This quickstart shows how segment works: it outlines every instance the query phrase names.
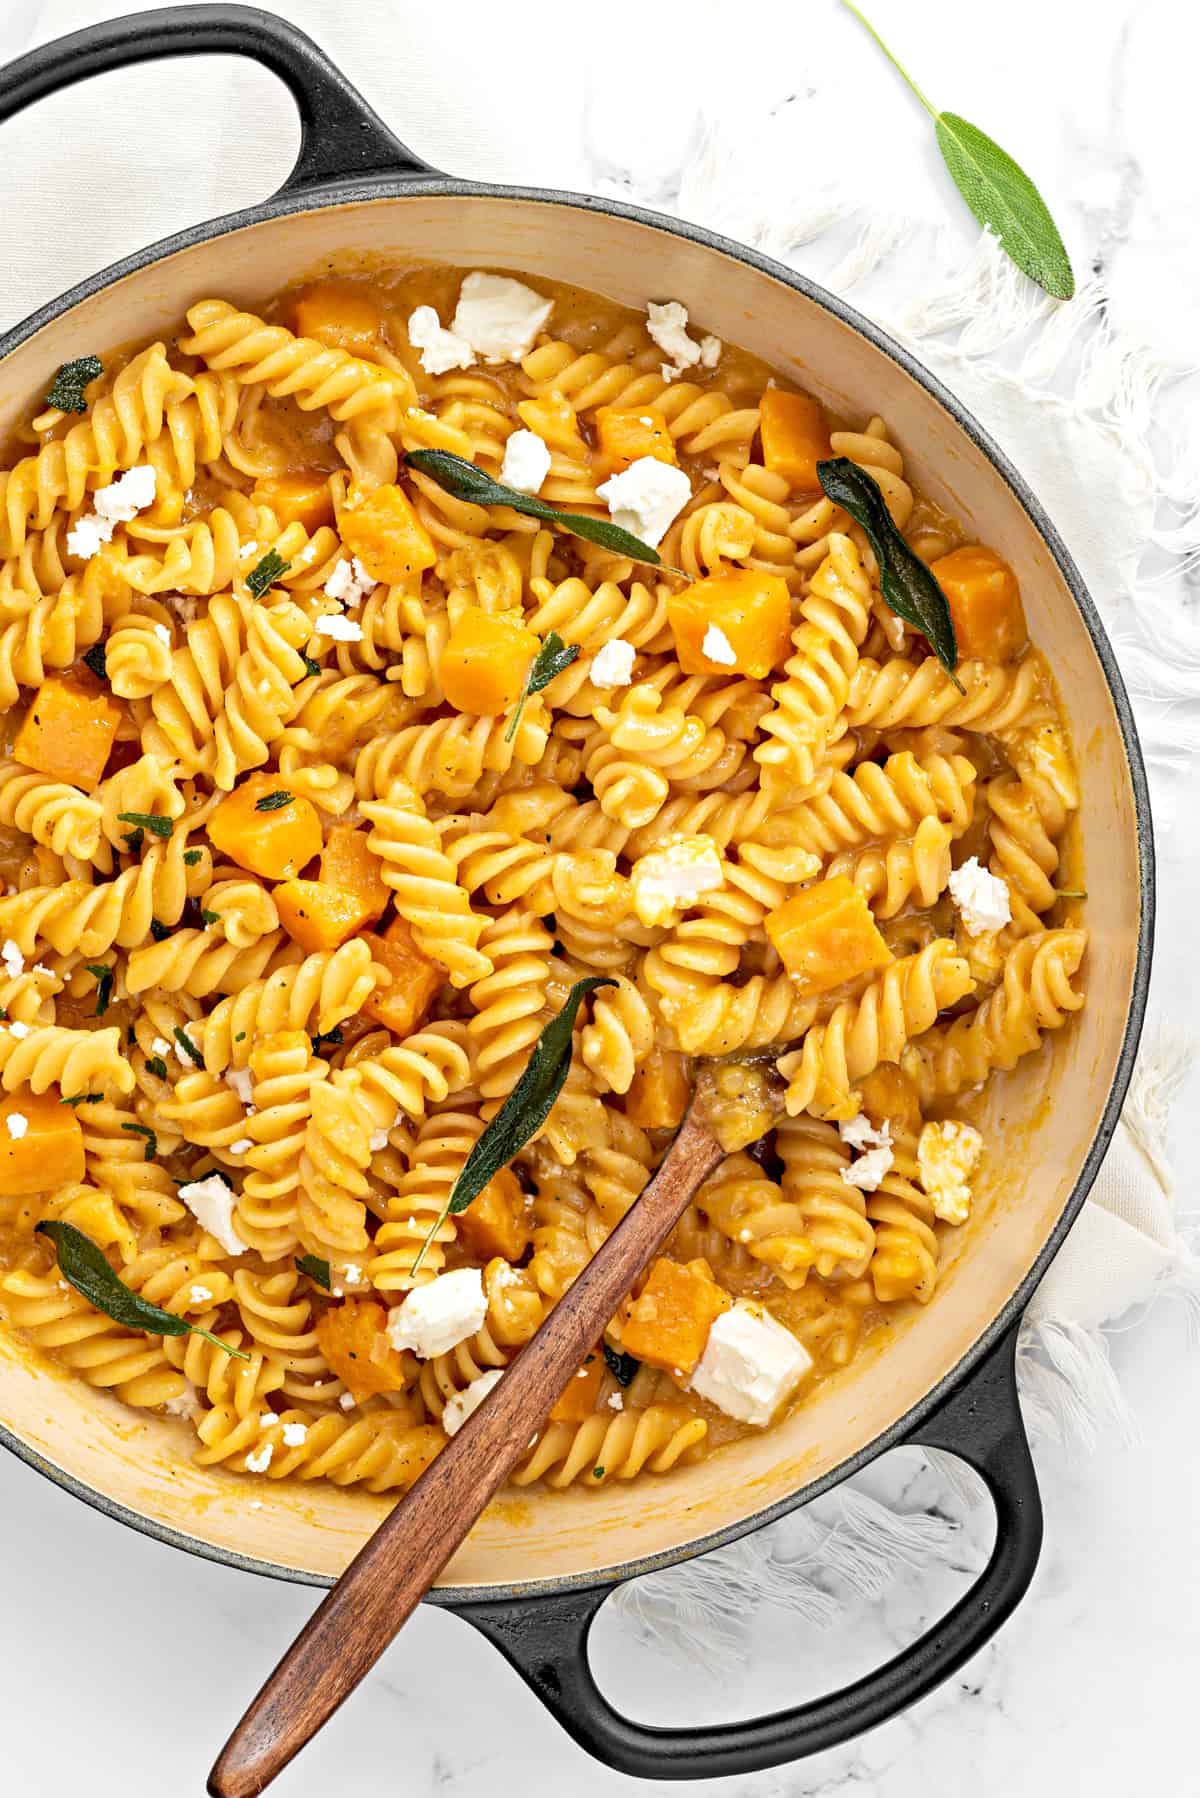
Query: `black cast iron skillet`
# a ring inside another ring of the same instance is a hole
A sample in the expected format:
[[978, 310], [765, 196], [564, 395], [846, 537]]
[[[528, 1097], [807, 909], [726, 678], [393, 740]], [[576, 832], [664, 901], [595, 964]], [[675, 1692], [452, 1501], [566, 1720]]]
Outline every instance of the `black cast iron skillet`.
[[[540, 200], [566, 208], [604, 211], [707, 244], [789, 285], [841, 319], [905, 369], [985, 452], [1046, 541], [1080, 610], [1106, 677], [1124, 740], [1138, 822], [1141, 924], [1129, 1016], [1102, 1122], [1060, 1221], [1015, 1294], [959, 1364], [898, 1423], [828, 1475], [745, 1521], [692, 1542], [680, 1553], [612, 1568], [599, 1584], [591, 1576], [528, 1582], [500, 1597], [494, 1588], [446, 1588], [429, 1593], [493, 1641], [566, 1730], [587, 1751], [616, 1769], [646, 1778], [677, 1779], [739, 1774], [812, 1755], [891, 1718], [944, 1681], [989, 1640], [1029, 1587], [1041, 1548], [1042, 1516], [1037, 1484], [1019, 1411], [1014, 1376], [1014, 1347], [1023, 1309], [1085, 1199], [1114, 1131], [1131, 1072], [1146, 1004], [1153, 931], [1154, 888], [1151, 826], [1146, 781], [1132, 715], [1114, 657], [1080, 576], [1036, 498], [996, 446], [946, 390], [879, 330], [836, 298], [779, 264], [703, 229], [624, 204], [549, 190], [509, 189], [442, 176], [403, 145], [312, 40], [280, 17], [239, 5], [186, 5], [109, 21], [42, 47], [0, 71], [0, 120], [85, 77], [149, 59], [218, 52], [249, 56], [279, 76], [292, 92], [300, 115], [302, 148], [281, 190], [260, 205], [167, 239], [82, 283], [0, 339], [4, 357], [43, 325], [128, 273], [245, 224], [347, 200], [424, 193]], [[590, 1627], [613, 1582], [722, 1545], [794, 1509], [891, 1448], [906, 1444], [943, 1448], [974, 1467], [989, 1489], [996, 1513], [996, 1543], [984, 1572], [944, 1618], [884, 1666], [828, 1696], [757, 1719], [693, 1729], [649, 1727], [625, 1717], [610, 1705], [592, 1678], [586, 1650]], [[1, 1425], [0, 1440], [21, 1458], [101, 1510], [168, 1543], [249, 1569], [310, 1583], [332, 1583], [203, 1544], [122, 1507], [51, 1464]]]

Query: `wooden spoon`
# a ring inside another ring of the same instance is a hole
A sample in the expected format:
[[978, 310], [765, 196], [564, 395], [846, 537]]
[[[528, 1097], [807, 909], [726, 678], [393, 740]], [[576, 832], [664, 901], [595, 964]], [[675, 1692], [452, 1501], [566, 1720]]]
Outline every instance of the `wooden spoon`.
[[398, 1632], [528, 1448], [554, 1404], [705, 1178], [712, 1172], [724, 1153], [695, 1099], [654, 1178], [489, 1395], [370, 1538], [274, 1670], [231, 1735], [209, 1776], [208, 1791], [215, 1798], [249, 1798], [263, 1791], [354, 1690]]

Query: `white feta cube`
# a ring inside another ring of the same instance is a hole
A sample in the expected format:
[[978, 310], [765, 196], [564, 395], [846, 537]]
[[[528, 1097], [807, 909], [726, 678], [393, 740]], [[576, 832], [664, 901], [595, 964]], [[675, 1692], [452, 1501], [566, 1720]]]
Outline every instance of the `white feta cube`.
[[702, 347], [689, 336], [686, 329], [689, 316], [687, 308], [676, 300], [660, 304], [650, 302], [647, 307], [647, 331], [652, 340], [671, 361], [673, 374], [678, 374], [701, 361]]
[[451, 329], [456, 336], [465, 340], [485, 363], [494, 364], [519, 361], [529, 351], [550, 317], [554, 303], [513, 278], [475, 271], [463, 279]]
[[234, 1257], [247, 1253], [247, 1246], [238, 1236], [233, 1220], [235, 1196], [231, 1188], [219, 1174], [213, 1173], [202, 1179], [187, 1183], [178, 1187], [178, 1196], [205, 1230], [212, 1235], [226, 1252]]
[[880, 1145], [857, 1157], [848, 1167], [841, 1169], [841, 1178], [844, 1183], [866, 1193], [876, 1191], [893, 1165], [894, 1152], [890, 1145]]
[[473, 348], [464, 338], [443, 327], [436, 311], [431, 305], [417, 307], [410, 316], [408, 326], [409, 341], [420, 353], [421, 365], [427, 373], [436, 376], [458, 368], [467, 368], [474, 365], [475, 355]]
[[336, 641], [347, 642], [361, 641], [363, 637], [362, 626], [342, 613], [337, 612], [319, 615], [314, 622], [314, 634], [326, 636]]
[[15, 978], [25, 971], [25, 959], [22, 952], [16, 942], [11, 939], [5, 939], [0, 946], [0, 959], [3, 963], [5, 971], [10, 978]]
[[812, 1359], [801, 1343], [766, 1311], [746, 1301], [739, 1301], [717, 1318], [710, 1329], [704, 1352], [690, 1380], [691, 1390], [740, 1421], [761, 1426], [769, 1424], [812, 1367]]
[[523, 494], [537, 495], [550, 469], [551, 459], [550, 450], [542, 438], [532, 431], [518, 428], [507, 440], [499, 478], [501, 483]]
[[296, 1421], [284, 1422], [282, 1429], [282, 1439], [284, 1446], [292, 1448], [301, 1446], [307, 1441], [308, 1431], [308, 1426], [302, 1422]]
[[634, 644], [620, 638], [614, 638], [605, 643], [595, 655], [590, 669], [590, 680], [596, 688], [609, 690], [627, 686], [631, 683], [636, 655]]
[[448, 1436], [454, 1436], [503, 1377], [504, 1369], [493, 1369], [482, 1374], [472, 1381], [464, 1390], [453, 1395], [446, 1403], [441, 1420], [443, 1429]]
[[631, 872], [631, 891], [634, 910], [640, 922], [649, 927], [675, 922], [679, 911], [693, 904], [706, 893], [720, 890], [724, 884], [724, 872], [719, 851], [712, 837], [701, 835], [681, 838], [636, 859]]
[[598, 486], [596, 492], [606, 502], [613, 522], [620, 528], [630, 532], [652, 548], [657, 548], [672, 523], [691, 498], [691, 482], [683, 470], [646, 455], [637, 459], [626, 469]]
[[1006, 882], [982, 866], [977, 857], [972, 857], [951, 873], [948, 884], [951, 896], [958, 907], [967, 933], [973, 937], [999, 930], [1009, 923], [1012, 917], [1010, 893]]
[[257, 1449], [246, 1454], [245, 1465], [247, 1471], [257, 1474], [265, 1474], [270, 1465], [273, 1457], [273, 1444], [267, 1441]]
[[964, 1223], [969, 1216], [972, 1196], [969, 1183], [982, 1155], [983, 1139], [978, 1129], [956, 1120], [925, 1123], [918, 1142], [917, 1161], [922, 1185], [931, 1202], [934, 1214], [939, 1220], [956, 1225]]
[[388, 1333], [391, 1343], [397, 1350], [410, 1349], [421, 1359], [427, 1360], [448, 1352], [481, 1328], [487, 1315], [487, 1301], [480, 1269], [466, 1268], [438, 1275], [433, 1280], [409, 1293], [402, 1305], [388, 1312]]
[[323, 590], [327, 598], [356, 607], [374, 588], [378, 583], [368, 572], [359, 559], [342, 557], [338, 560], [326, 581]]

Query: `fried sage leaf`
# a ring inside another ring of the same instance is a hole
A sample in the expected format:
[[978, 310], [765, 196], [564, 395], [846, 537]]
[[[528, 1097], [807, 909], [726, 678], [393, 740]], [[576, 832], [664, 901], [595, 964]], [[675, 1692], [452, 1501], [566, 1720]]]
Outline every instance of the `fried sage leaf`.
[[124, 1327], [162, 1336], [198, 1335], [233, 1357], [248, 1361], [250, 1357], [182, 1317], [149, 1303], [120, 1280], [96, 1243], [76, 1227], [64, 1221], [52, 1220], [39, 1223], [35, 1232], [48, 1238], [55, 1247], [59, 1270], [66, 1281], [98, 1310]]
[[505, 742], [511, 741], [516, 734], [526, 701], [531, 696], [540, 692], [561, 672], [571, 665], [580, 655], [580, 644], [566, 646], [557, 632], [551, 631], [546, 637], [531, 664], [528, 676], [505, 735]]

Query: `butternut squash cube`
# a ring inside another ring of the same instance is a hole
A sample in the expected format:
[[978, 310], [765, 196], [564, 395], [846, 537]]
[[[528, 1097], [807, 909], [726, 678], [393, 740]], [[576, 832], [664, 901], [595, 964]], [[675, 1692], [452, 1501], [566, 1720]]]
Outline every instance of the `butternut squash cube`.
[[626, 1098], [624, 1108], [627, 1116], [642, 1129], [676, 1128], [682, 1120], [690, 1095], [690, 1088], [683, 1055], [676, 1051], [654, 1048], [635, 1070]]
[[369, 921], [369, 908], [355, 895], [326, 884], [322, 880], [292, 879], [274, 887], [272, 895], [281, 923], [293, 940], [310, 952], [338, 948]]
[[359, 900], [365, 908], [364, 922], [372, 923], [382, 916], [390, 899], [390, 891], [382, 877], [379, 858], [370, 851], [366, 831], [347, 824], [337, 824], [330, 829], [321, 853], [320, 881]]
[[581, 1423], [594, 1413], [605, 1366], [602, 1350], [597, 1349], [587, 1355], [549, 1413], [549, 1422]]
[[640, 1295], [625, 1302], [621, 1344], [623, 1350], [649, 1365], [684, 1375], [691, 1374], [702, 1355], [712, 1323], [733, 1301], [715, 1281], [708, 1263], [701, 1258], [684, 1265], [664, 1257], [654, 1261]]
[[600, 463], [604, 473], [611, 474], [623, 471], [640, 458], [647, 456], [673, 465], [677, 462], [675, 445], [664, 414], [646, 409], [624, 409], [616, 407], [599, 407], [594, 414]]
[[764, 679], [791, 653], [792, 599], [783, 577], [747, 568], [711, 575], [670, 596], [666, 607], [680, 665], [686, 673], [723, 674], [741, 673], [755, 679]]
[[404, 491], [396, 484], [383, 484], [360, 503], [343, 508], [339, 520], [339, 530], [344, 545], [351, 556], [357, 556], [373, 579], [393, 585], [409, 582], [434, 565], [437, 558], [433, 545]]
[[123, 708], [107, 694], [91, 690], [68, 676], [56, 676], [45, 680], [34, 695], [13, 746], [13, 757], [27, 767], [91, 792], [102, 778], [123, 714]]
[[785, 477], [794, 492], [817, 495], [821, 490], [815, 464], [832, 456], [829, 427], [821, 406], [810, 396], [769, 387], [764, 391], [760, 403], [760, 427], [764, 463], [769, 470]]
[[320, 470], [304, 469], [293, 473], [259, 479], [252, 492], [253, 502], [271, 509], [282, 527], [299, 523], [310, 535], [323, 526], [332, 526], [334, 522], [334, 508], [327, 475]]
[[525, 1196], [517, 1178], [510, 1168], [501, 1168], [457, 1220], [459, 1238], [474, 1257], [487, 1262], [498, 1256], [515, 1263], [521, 1259], [529, 1243]]
[[319, 816], [311, 802], [290, 792], [285, 776], [257, 771], [248, 775], [219, 804], [208, 821], [207, 832], [214, 847], [242, 867], [272, 881], [291, 879], [322, 850], [322, 830]]
[[332, 1370], [359, 1400], [376, 1394], [402, 1390], [406, 1384], [401, 1356], [391, 1345], [386, 1331], [387, 1315], [383, 1305], [373, 1300], [350, 1299], [326, 1308], [316, 1323], [315, 1332], [318, 1346]]
[[292, 327], [297, 335], [314, 339], [329, 346], [343, 349], [355, 355], [369, 355], [378, 344], [382, 326], [382, 315], [379, 307], [363, 288], [348, 282], [329, 280], [306, 287], [295, 299], [291, 309]]
[[[72, 1107], [62, 1104], [57, 1086], [39, 1095], [24, 1090], [0, 1100], [0, 1196], [26, 1195], [83, 1181], [85, 1171], [85, 1156], [81, 1124]], [[12, 1135], [9, 1120], [19, 1132], [24, 1121], [24, 1133]]]
[[765, 930], [790, 976], [807, 993], [819, 995], [863, 974], [885, 967], [894, 958], [878, 929], [865, 897], [847, 876], [838, 876], [820, 881], [800, 891], [765, 918]]
[[540, 646], [538, 636], [524, 626], [517, 615], [492, 615], [477, 607], [467, 607], [454, 625], [441, 658], [439, 671], [442, 688], [447, 702], [461, 712], [480, 715], [498, 715], [510, 709], [519, 699]]
[[398, 1035], [406, 1036], [418, 1028], [428, 1014], [434, 998], [446, 979], [446, 969], [419, 950], [406, 920], [395, 918], [382, 935], [364, 932], [363, 936], [370, 946], [373, 959], [387, 969], [393, 978], [387, 987], [377, 988], [365, 1002], [363, 1008], [366, 1015]]
[[1006, 661], [1015, 657], [1025, 645], [1028, 633], [1017, 579], [1011, 568], [992, 550], [984, 545], [966, 545], [940, 558], [930, 565], [948, 600], [960, 658]]

